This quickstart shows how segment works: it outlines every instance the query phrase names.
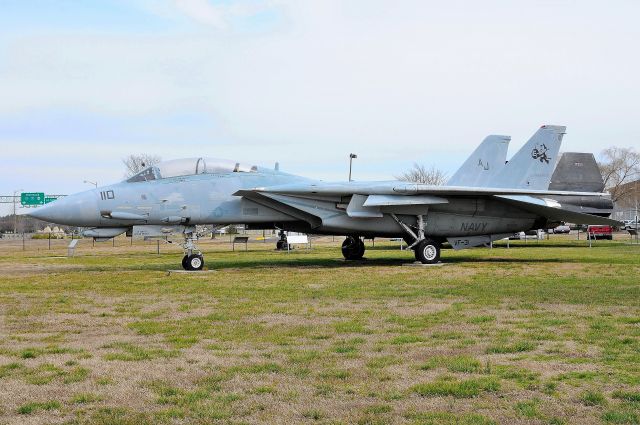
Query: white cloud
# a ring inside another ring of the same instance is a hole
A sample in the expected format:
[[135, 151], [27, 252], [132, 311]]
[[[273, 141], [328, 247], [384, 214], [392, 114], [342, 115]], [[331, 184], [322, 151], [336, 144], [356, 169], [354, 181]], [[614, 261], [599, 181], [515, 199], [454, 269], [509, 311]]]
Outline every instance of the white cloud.
[[173, 0], [173, 3], [177, 10], [183, 13], [192, 19], [199, 23], [211, 26], [220, 29], [224, 29], [228, 27], [228, 24], [225, 18], [223, 8], [215, 5], [206, 0]]

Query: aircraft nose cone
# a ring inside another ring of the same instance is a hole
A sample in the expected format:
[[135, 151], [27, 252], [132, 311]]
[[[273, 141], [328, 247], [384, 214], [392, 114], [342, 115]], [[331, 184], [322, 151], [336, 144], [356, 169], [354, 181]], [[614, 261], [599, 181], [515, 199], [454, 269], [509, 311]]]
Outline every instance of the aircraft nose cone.
[[75, 226], [98, 226], [100, 217], [97, 202], [97, 197], [94, 191], [88, 191], [61, 198], [29, 212], [26, 215], [45, 221], [59, 224]]

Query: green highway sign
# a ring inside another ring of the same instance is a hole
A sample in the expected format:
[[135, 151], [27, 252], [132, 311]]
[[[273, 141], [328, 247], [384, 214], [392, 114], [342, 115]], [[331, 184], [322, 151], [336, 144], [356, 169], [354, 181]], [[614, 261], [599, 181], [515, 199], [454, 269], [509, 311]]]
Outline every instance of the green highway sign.
[[44, 204], [46, 204], [54, 201], [58, 198], [56, 197], [45, 197], [44, 200]]
[[24, 206], [28, 206], [43, 205], [45, 202], [45, 194], [42, 192], [22, 192], [21, 195], [21, 204]]

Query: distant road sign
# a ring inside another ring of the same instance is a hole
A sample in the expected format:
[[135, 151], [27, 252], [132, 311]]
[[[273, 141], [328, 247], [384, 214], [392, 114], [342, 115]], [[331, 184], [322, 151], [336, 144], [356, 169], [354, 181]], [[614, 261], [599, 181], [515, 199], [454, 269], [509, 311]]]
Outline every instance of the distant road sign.
[[44, 202], [33, 204], [24, 205], [23, 196], [13, 195], [0, 195], [0, 204], [12, 204], [15, 202], [16, 204], [20, 201], [23, 207], [30, 206], [34, 207], [40, 205], [48, 203], [67, 195], [50, 194], [44, 196]]
[[28, 206], [43, 205], [45, 202], [45, 194], [42, 192], [22, 192], [21, 195], [21, 204], [24, 206]]

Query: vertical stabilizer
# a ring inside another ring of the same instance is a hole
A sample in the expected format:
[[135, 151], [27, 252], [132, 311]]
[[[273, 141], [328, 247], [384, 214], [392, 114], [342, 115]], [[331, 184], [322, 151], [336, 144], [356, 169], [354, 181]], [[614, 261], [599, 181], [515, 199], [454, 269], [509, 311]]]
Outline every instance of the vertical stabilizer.
[[561, 143], [566, 130], [565, 126], [544, 125], [540, 128], [529, 140], [492, 179], [488, 186], [506, 188], [516, 188], [536, 190], [547, 190], [557, 161]]
[[491, 135], [486, 137], [463, 164], [449, 180], [446, 185], [458, 186], [486, 187], [492, 179], [505, 165], [506, 158], [510, 136]]

